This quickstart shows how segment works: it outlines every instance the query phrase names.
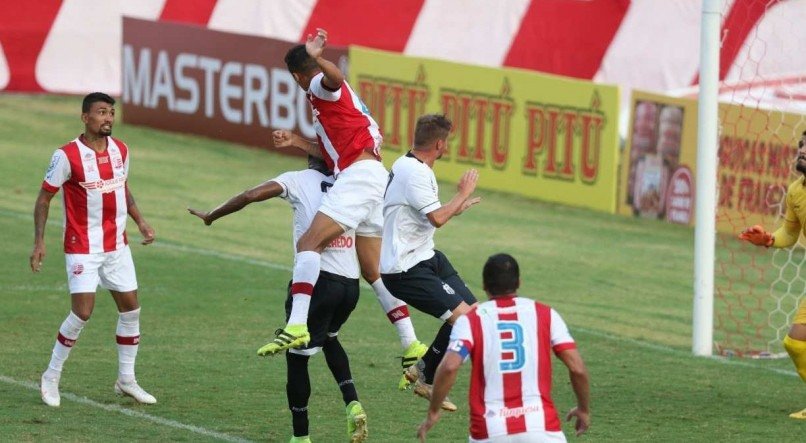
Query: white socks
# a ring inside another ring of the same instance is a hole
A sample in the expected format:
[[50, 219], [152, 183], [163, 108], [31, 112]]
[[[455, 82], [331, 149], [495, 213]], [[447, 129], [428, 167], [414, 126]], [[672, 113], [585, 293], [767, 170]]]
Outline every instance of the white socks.
[[81, 331], [87, 322], [82, 320], [71, 311], [60, 327], [56, 342], [54, 346], [51, 360], [45, 374], [49, 378], [59, 378], [64, 364]]
[[320, 272], [321, 261], [321, 257], [319, 253], [312, 251], [303, 251], [296, 254], [293, 272], [293, 280], [291, 288], [292, 298], [292, 306], [288, 324], [307, 324], [309, 306], [312, 293]]
[[371, 284], [380, 304], [390, 321], [397, 329], [402, 348], [407, 349], [411, 343], [416, 342], [417, 338], [409, 314], [407, 304], [393, 296], [384, 285], [380, 278]]
[[135, 379], [134, 367], [139, 345], [140, 334], [139, 325], [140, 308], [132, 311], [119, 313], [119, 317], [117, 325], [116, 333], [119, 361], [119, 380], [123, 382], [129, 382]]

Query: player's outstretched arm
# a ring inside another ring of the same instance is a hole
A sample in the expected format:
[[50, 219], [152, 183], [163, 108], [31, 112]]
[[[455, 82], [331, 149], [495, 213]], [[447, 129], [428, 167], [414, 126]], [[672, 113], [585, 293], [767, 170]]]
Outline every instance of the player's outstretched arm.
[[322, 158], [322, 154], [318, 142], [308, 140], [287, 130], [276, 130], [272, 132], [274, 146], [279, 149], [286, 148], [296, 148], [314, 157]]
[[140, 232], [143, 237], [141, 244], [146, 245], [153, 243], [155, 240], [155, 231], [145, 220], [138, 208], [128, 186], [126, 186], [126, 195], [128, 214], [136, 223]]
[[35, 236], [33, 249], [29, 261], [31, 268], [33, 272], [39, 272], [45, 257], [46, 251], [44, 239], [45, 229], [47, 222], [49, 211], [50, 202], [55, 194], [41, 188], [35, 203], [34, 212]]
[[448, 351], [439, 365], [435, 373], [432, 394], [426, 419], [419, 425], [417, 435], [421, 442], [425, 442], [427, 433], [439, 420], [443, 401], [455, 383], [458, 371], [462, 364], [463, 360], [459, 353], [452, 351]]
[[254, 202], [263, 201], [276, 197], [282, 194], [283, 188], [280, 184], [272, 180], [270, 180], [243, 192], [231, 198], [214, 209], [208, 212], [188, 208], [189, 213], [198, 217], [204, 221], [205, 225], [211, 225], [215, 220], [240, 210], [246, 206]]
[[587, 370], [580, 354], [577, 349], [566, 349], [557, 354], [558, 358], [565, 364], [569, 371], [569, 375], [573, 390], [577, 399], [577, 406], [571, 409], [566, 416], [566, 420], [576, 419], [575, 425], [576, 435], [578, 436], [586, 432], [590, 425], [590, 397], [589, 378]]
[[457, 192], [453, 198], [445, 205], [427, 214], [427, 217], [433, 226], [438, 228], [444, 225], [453, 217], [459, 215], [472, 206], [480, 202], [481, 198], [477, 197], [473, 198], [471, 196], [475, 189], [478, 179], [478, 171], [474, 169], [469, 169], [461, 178], [457, 187]]
[[324, 29], [318, 28], [316, 36], [308, 34], [306, 42], [306, 50], [311, 57], [315, 60], [324, 75], [323, 83], [326, 88], [335, 91], [340, 89], [344, 81], [344, 76], [340, 69], [333, 63], [323, 58], [322, 55], [327, 42], [327, 33]]

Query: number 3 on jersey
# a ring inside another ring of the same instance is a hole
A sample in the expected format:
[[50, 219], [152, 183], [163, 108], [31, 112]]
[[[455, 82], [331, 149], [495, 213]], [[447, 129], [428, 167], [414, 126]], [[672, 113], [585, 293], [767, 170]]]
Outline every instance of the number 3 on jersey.
[[499, 364], [499, 368], [501, 372], [512, 372], [519, 371], [525, 365], [525, 349], [523, 345], [523, 329], [518, 323], [512, 322], [498, 322], [497, 327], [499, 334], [501, 349], [501, 356]]

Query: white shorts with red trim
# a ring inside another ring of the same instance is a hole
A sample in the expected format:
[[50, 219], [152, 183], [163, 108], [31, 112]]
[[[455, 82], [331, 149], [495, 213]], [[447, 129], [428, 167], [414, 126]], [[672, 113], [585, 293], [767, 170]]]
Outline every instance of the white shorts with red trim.
[[346, 230], [354, 229], [357, 236], [374, 237], [381, 237], [383, 226], [383, 198], [388, 179], [388, 172], [380, 161], [374, 160], [362, 160], [354, 163], [339, 173], [334, 184], [323, 197], [319, 211], [328, 216], [338, 223]]
[[530, 431], [532, 432], [527, 432], [510, 435], [506, 435], [498, 436], [486, 439], [475, 439], [470, 436], [468, 442], [473, 443], [533, 443], [537, 442], [542, 443], [564, 443], [567, 441], [565, 435], [560, 431], [555, 432], [543, 431]]
[[137, 289], [136, 274], [130, 249], [128, 245], [115, 251], [89, 254], [65, 254], [66, 267], [68, 282], [68, 287], [71, 294], [82, 293], [95, 293], [99, 285], [106, 289], [121, 292], [133, 291]]

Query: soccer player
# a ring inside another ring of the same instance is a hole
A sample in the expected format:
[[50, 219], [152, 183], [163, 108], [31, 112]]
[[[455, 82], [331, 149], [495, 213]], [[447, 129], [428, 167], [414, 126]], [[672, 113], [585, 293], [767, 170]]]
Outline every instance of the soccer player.
[[[788, 189], [785, 202], [786, 207], [783, 225], [773, 233], [766, 232], [759, 224], [746, 229], [740, 234], [739, 238], [759, 246], [779, 248], [786, 248], [795, 244], [798, 240], [801, 231], [806, 232], [806, 191], [806, 131], [804, 131], [798, 144], [797, 158], [795, 167], [803, 176], [791, 183]], [[797, 313], [788, 333], [782, 344], [790, 356], [802, 380], [806, 381], [806, 298], [800, 303]], [[806, 408], [788, 415], [792, 418], [806, 420]]]
[[[384, 200], [384, 226], [380, 268], [383, 282], [393, 295], [419, 310], [439, 319], [444, 322], [432, 344], [421, 360], [407, 369], [405, 375], [414, 385], [414, 393], [429, 399], [434, 372], [447, 346], [452, 325], [458, 316], [468, 311], [477, 301], [444, 254], [434, 249], [433, 236], [436, 228], [443, 226], [453, 217], [458, 215], [481, 200], [472, 197], [479, 174], [474, 168], [466, 172], [459, 181], [457, 194], [443, 207], [440, 202], [437, 183], [432, 169], [436, 160], [441, 157], [447, 148], [447, 139], [452, 127], [451, 121], [441, 115], [425, 115], [418, 119], [415, 129], [413, 149], [393, 163]], [[446, 400], [443, 406], [448, 410], [457, 410], [454, 404]]]
[[[356, 306], [359, 295], [359, 268], [354, 246], [356, 234], [350, 229], [333, 241], [321, 252], [321, 268], [318, 280], [314, 288], [307, 325], [312, 338], [307, 345], [286, 351], [288, 404], [292, 414], [293, 435], [291, 443], [310, 442], [309, 435], [308, 405], [311, 389], [308, 368], [309, 357], [322, 349], [328, 365], [341, 392], [346, 406], [348, 437], [353, 443], [363, 441], [367, 437], [366, 414], [358, 398], [351, 372], [347, 355], [338, 339], [338, 332]], [[293, 208], [293, 237], [295, 241], [305, 232], [314, 217], [323, 197], [332, 187], [334, 180], [330, 171], [321, 159], [309, 156], [309, 170], [287, 172], [233, 197], [208, 213], [188, 208], [189, 213], [200, 217], [208, 227], [217, 219], [240, 210], [249, 204], [278, 197], [287, 201]], [[292, 302], [291, 285], [289, 281], [289, 291], [286, 303], [286, 314], [290, 314]]]
[[356, 236], [356, 249], [364, 278], [371, 283], [376, 293], [388, 293], [381, 280], [378, 269], [381, 242], [383, 193], [389, 175], [380, 161], [380, 146], [382, 139], [377, 123], [370, 116], [366, 107], [346, 82], [343, 74], [336, 65], [322, 57], [328, 34], [319, 28], [316, 37], [309, 35], [305, 44], [293, 47], [285, 56], [287, 67], [300, 87], [305, 91], [313, 111], [317, 142], [311, 142], [287, 131], [274, 131], [274, 145], [279, 148], [296, 147], [314, 156], [323, 158], [335, 174], [336, 180], [332, 188], [322, 199], [322, 204], [306, 232], [301, 235], [297, 244], [292, 287], [292, 308], [286, 327], [279, 332], [274, 340], [259, 350], [260, 355], [274, 354], [287, 349], [305, 345], [310, 338], [306, 323], [312, 292], [317, 280], [321, 264], [321, 250], [346, 231], [354, 229]]
[[110, 291], [119, 312], [116, 334], [118, 347], [119, 373], [113, 389], [117, 394], [132, 396], [138, 403], [154, 404], [157, 400], [138, 385], [134, 370], [140, 337], [140, 311], [135, 270], [125, 231], [127, 215], [135, 221], [143, 238], [142, 244], [147, 245], [155, 241], [155, 232], [142, 216], [127, 185], [129, 166], [129, 148], [121, 141], [111, 137], [115, 116], [115, 100], [106, 94], [95, 92], [83, 98], [81, 118], [85, 126], [84, 133], [54, 152], [36, 201], [34, 210], [35, 240], [29, 263], [33, 272], [39, 272], [46, 254], [44, 238], [50, 203], [55, 194], [63, 187], [64, 223], [64, 246], [68, 286], [71, 296], [71, 311], [59, 329], [49, 365], [41, 378], [41, 396], [44, 403], [55, 407], [60, 405], [59, 383], [63, 366], [94, 308], [96, 291], [99, 284]]
[[459, 368], [469, 355], [472, 363], [469, 393], [471, 442], [566, 442], [551, 396], [552, 364], [550, 355], [552, 351], [568, 368], [571, 384], [577, 399], [577, 406], [571, 409], [565, 420], [576, 417], [575, 426], [577, 436], [585, 432], [590, 424], [588, 372], [562, 317], [551, 307], [517, 295], [520, 284], [519, 265], [509, 254], [496, 254], [488, 258], [483, 270], [483, 286], [490, 300], [479, 304], [457, 320], [452, 332], [450, 347], [437, 370], [430, 406], [425, 420], [418, 429], [418, 437], [424, 442], [428, 430], [436, 424], [440, 417], [440, 403], [454, 385]]

